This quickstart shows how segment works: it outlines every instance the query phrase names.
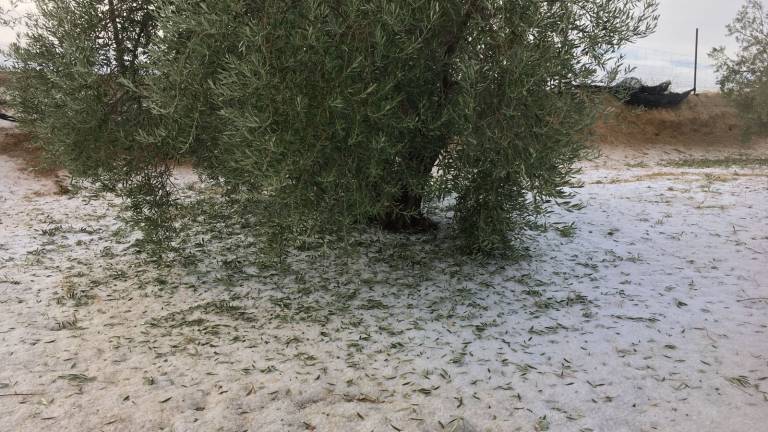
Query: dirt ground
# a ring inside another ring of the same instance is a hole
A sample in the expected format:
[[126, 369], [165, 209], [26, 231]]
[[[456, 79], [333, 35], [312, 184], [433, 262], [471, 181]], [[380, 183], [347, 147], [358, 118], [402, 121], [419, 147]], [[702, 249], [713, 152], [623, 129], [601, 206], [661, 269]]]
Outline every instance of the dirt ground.
[[[587, 207], [575, 213], [557, 211], [550, 216], [547, 231], [532, 242], [531, 257], [516, 263], [433, 259], [427, 246], [401, 247], [408, 238], [372, 233], [362, 242], [363, 253], [345, 255], [320, 248], [297, 252], [278, 265], [260, 259], [259, 245], [244, 232], [234, 237], [201, 234], [188, 244], [179, 261], [161, 261], [135, 248], [136, 233], [121, 224], [117, 199], [85, 190], [79, 195], [63, 193], [52, 175], [39, 176], [29, 161], [8, 152], [0, 155], [0, 427], [10, 431], [525, 431], [761, 431], [768, 422], [768, 141], [713, 143], [682, 142], [680, 137], [621, 138], [615, 130], [603, 131], [602, 157], [585, 163], [578, 197]], [[203, 193], [190, 173], [179, 173], [179, 184], [189, 195]], [[639, 122], [632, 127], [647, 130], [649, 122]]]

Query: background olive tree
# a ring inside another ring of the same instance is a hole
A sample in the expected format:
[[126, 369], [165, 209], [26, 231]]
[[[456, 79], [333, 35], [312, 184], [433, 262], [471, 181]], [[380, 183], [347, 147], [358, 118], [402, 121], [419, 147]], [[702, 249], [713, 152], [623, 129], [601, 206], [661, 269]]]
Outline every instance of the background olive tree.
[[135, 212], [159, 220], [173, 199], [169, 176], [172, 161], [190, 161], [204, 178], [219, 183], [231, 205], [251, 210], [253, 201], [266, 202], [265, 219], [312, 233], [373, 221], [390, 230], [422, 230], [434, 225], [425, 213], [429, 204], [445, 198], [456, 201], [451, 207], [452, 227], [470, 250], [487, 252], [502, 249], [553, 201], [564, 199], [600, 104], [599, 98], [577, 86], [611, 76], [620, 62], [619, 47], [653, 31], [656, 20], [656, 0], [418, 0], [256, 1], [250, 0], [154, 1], [37, 0], [38, 10], [27, 36], [10, 50], [22, 77], [16, 83], [17, 104], [26, 126], [77, 175], [111, 186], [132, 201]]
[[746, 136], [768, 133], [768, 13], [760, 0], [748, 0], [742, 7], [732, 23], [727, 26], [728, 36], [734, 37], [739, 47], [735, 57], [729, 57], [724, 47], [713, 49], [710, 55], [715, 62], [716, 71], [719, 75], [718, 81], [722, 93], [733, 102], [746, 122]]

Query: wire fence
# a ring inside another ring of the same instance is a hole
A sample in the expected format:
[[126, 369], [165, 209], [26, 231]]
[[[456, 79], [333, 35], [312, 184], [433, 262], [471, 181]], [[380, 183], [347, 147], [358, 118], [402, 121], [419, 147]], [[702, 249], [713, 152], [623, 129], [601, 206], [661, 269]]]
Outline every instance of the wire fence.
[[[621, 77], [635, 77], [639, 78], [648, 85], [655, 85], [667, 80], [672, 81], [671, 90], [676, 91], [684, 91], [694, 88], [694, 78], [695, 62], [693, 48], [689, 54], [656, 49], [629, 47], [623, 51], [625, 58], [625, 64], [632, 67], [632, 71]], [[718, 90], [714, 68], [706, 53], [699, 52], [697, 89], [701, 92]]]

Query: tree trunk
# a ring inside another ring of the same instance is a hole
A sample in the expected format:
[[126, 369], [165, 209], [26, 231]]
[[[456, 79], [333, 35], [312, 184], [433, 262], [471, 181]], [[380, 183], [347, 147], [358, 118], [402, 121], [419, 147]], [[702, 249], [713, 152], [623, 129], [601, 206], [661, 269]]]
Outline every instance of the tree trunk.
[[[422, 211], [423, 194], [408, 184], [403, 184], [399, 195], [393, 203], [392, 207], [380, 220], [381, 225], [385, 230], [411, 232], [428, 231], [436, 228], [437, 224], [424, 215]], [[437, 77], [440, 84], [442, 100], [445, 104], [456, 84], [451, 75], [451, 61], [458, 50], [459, 45], [474, 14], [478, 13], [479, 4], [478, 0], [471, 0], [453, 32], [446, 35], [442, 66]], [[427, 183], [434, 166], [443, 150], [448, 146], [449, 137], [444, 137], [441, 142], [436, 144], [427, 140], [413, 147], [406, 158], [412, 165], [412, 172], [422, 176]]]
[[423, 199], [423, 195], [419, 192], [411, 190], [407, 187], [403, 187], [403, 190], [393, 204], [393, 208], [382, 216], [379, 222], [382, 228], [389, 231], [402, 232], [419, 232], [428, 231], [436, 228], [437, 224], [423, 214], [421, 208]]
[[447, 144], [449, 138], [445, 137], [441, 140], [437, 141], [426, 139], [415, 145], [405, 157], [406, 170], [420, 180], [414, 183], [404, 182], [400, 188], [400, 193], [393, 202], [390, 209], [383, 216], [380, 221], [381, 226], [386, 230], [395, 231], [418, 232], [432, 230], [438, 226], [423, 214], [422, 207], [424, 197], [422, 189], [430, 180], [433, 168]]

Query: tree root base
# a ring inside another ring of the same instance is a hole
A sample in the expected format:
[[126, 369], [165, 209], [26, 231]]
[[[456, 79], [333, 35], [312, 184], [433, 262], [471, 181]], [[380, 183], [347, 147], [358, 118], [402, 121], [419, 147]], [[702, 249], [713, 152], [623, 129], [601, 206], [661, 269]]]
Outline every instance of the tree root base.
[[439, 228], [439, 224], [431, 219], [423, 215], [413, 216], [397, 215], [393, 217], [386, 217], [379, 220], [378, 222], [382, 229], [390, 232], [403, 233], [424, 233], [434, 231]]

